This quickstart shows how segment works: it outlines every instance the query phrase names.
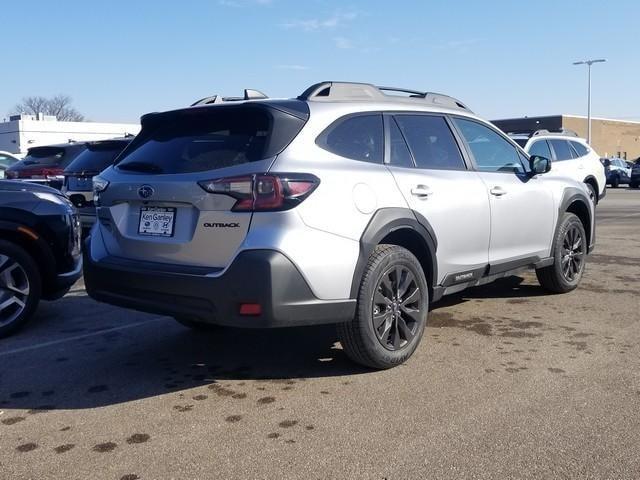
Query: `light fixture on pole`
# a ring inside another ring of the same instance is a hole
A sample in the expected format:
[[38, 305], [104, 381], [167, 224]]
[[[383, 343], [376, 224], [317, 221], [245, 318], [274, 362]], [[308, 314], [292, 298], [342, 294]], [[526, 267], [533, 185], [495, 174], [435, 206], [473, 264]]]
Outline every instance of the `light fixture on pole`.
[[591, 59], [593, 60], [588, 60], [573, 62], [573, 65], [588, 65], [588, 113], [587, 117], [588, 125], [588, 129], [587, 142], [591, 145], [591, 65], [595, 63], [601, 63], [606, 62], [606, 59]]

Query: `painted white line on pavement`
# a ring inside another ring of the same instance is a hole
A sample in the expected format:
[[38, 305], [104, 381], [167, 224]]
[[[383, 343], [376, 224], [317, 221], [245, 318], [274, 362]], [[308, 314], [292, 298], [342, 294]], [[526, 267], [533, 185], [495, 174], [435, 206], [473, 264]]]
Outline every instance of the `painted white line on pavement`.
[[69, 342], [85, 338], [102, 335], [107, 333], [132, 328], [167, 319], [167, 317], [157, 317], [155, 318], [135, 323], [111, 328], [85, 334], [65, 338], [19, 348], [2, 352], [0, 352], [0, 357], [9, 355], [38, 349]]

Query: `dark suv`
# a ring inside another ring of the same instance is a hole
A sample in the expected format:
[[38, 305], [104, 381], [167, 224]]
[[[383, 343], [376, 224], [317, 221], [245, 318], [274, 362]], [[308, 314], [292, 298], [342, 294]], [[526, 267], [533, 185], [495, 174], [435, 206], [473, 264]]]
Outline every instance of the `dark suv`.
[[636, 160], [632, 167], [632, 170], [630, 180], [630, 185], [629, 183], [630, 188], [638, 188], [640, 185], [640, 159]]
[[45, 186], [14, 181], [1, 180], [0, 185], [0, 337], [8, 335], [24, 325], [35, 311], [40, 299], [54, 300], [63, 296], [81, 275], [82, 269], [80, 246], [80, 222], [73, 206], [59, 191]]
[[61, 190], [70, 200], [78, 210], [83, 229], [89, 229], [95, 221], [95, 209], [93, 198], [92, 178], [112, 164], [118, 155], [132, 140], [133, 136], [84, 143], [86, 149], [79, 154], [64, 170], [64, 183]]
[[8, 168], [5, 173], [5, 178], [15, 180], [25, 180], [36, 183], [39, 183], [59, 189], [62, 187], [63, 179], [63, 171], [85, 148], [85, 143], [69, 143], [46, 146], [39, 146], [28, 149], [27, 154], [24, 159]]

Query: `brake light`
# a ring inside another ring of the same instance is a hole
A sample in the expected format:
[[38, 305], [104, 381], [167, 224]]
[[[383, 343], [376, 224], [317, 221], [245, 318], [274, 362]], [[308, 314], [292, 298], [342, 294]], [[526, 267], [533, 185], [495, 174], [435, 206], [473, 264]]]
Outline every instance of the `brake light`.
[[309, 174], [279, 174], [256, 174], [244, 176], [217, 179], [199, 182], [200, 186], [209, 193], [229, 195], [237, 200], [231, 211], [279, 211], [291, 209], [298, 205], [312, 193], [319, 184], [319, 178]]
[[63, 175], [63, 169], [55, 167], [37, 167], [28, 169], [13, 171], [15, 170], [8, 170], [6, 173], [7, 178], [14, 179], [22, 178], [27, 179], [37, 177], [44, 178], [48, 180], [60, 179]]
[[44, 168], [46, 169], [42, 169], [42, 173], [46, 178], [63, 176], [63, 169], [61, 168]]

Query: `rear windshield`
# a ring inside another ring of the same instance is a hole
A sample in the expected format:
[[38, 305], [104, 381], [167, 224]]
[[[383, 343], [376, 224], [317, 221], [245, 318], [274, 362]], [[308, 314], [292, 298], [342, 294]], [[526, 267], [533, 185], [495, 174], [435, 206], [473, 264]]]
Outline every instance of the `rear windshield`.
[[143, 129], [124, 156], [117, 164], [117, 168], [121, 170], [163, 174], [196, 172], [230, 167], [271, 157], [281, 152], [299, 132], [306, 121], [281, 110], [261, 106], [243, 105], [207, 107], [161, 114], [143, 124]]
[[127, 146], [129, 142], [101, 142], [97, 143], [87, 144], [87, 149], [81, 153], [69, 164], [65, 170], [66, 173], [99, 172], [111, 165], [119, 153]]
[[29, 150], [27, 155], [23, 159], [23, 164], [40, 164], [44, 165], [49, 164], [59, 164], [65, 155], [65, 149], [54, 147], [37, 147]]

